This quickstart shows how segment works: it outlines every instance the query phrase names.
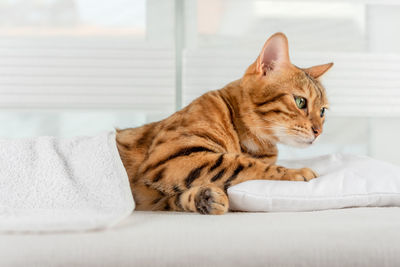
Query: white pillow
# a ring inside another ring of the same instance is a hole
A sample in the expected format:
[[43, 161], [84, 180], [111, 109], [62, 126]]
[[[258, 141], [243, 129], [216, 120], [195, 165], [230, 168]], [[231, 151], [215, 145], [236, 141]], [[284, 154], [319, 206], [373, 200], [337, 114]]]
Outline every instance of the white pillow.
[[255, 180], [244, 182], [228, 189], [231, 210], [248, 211], [306, 211], [355, 207], [363, 207], [400, 206], [400, 167], [363, 156], [340, 154], [333, 154], [305, 160], [278, 162], [282, 166], [294, 168], [308, 167], [313, 169], [321, 176], [308, 182], [287, 181]]

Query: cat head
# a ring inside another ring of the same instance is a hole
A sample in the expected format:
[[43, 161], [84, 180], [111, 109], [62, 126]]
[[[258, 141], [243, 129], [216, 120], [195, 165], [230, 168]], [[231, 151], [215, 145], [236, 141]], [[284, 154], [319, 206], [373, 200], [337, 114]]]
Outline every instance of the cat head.
[[248, 129], [260, 139], [268, 139], [272, 141], [290, 145], [303, 147], [312, 144], [317, 137], [322, 133], [325, 116], [325, 111], [328, 107], [328, 103], [325, 90], [318, 79], [332, 67], [333, 63], [324, 64], [307, 68], [300, 68], [290, 63], [288, 48], [288, 41], [284, 33], [276, 33], [269, 38], [264, 45], [259, 56], [253, 64], [249, 66], [241, 80], [241, 86], [248, 102], [243, 106], [247, 109], [242, 113], [243, 120], [248, 122]]

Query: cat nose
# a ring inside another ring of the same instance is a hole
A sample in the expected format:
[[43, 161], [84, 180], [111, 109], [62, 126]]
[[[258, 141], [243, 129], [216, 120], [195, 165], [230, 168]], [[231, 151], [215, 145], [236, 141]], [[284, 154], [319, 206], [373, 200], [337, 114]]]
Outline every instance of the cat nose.
[[320, 135], [322, 131], [319, 127], [313, 126], [312, 125], [312, 130], [314, 134], [315, 138], [319, 136]]
[[320, 135], [322, 131], [320, 130], [322, 129], [316, 126], [312, 126], [311, 128], [314, 134], [315, 138], [319, 137], [317, 136]]

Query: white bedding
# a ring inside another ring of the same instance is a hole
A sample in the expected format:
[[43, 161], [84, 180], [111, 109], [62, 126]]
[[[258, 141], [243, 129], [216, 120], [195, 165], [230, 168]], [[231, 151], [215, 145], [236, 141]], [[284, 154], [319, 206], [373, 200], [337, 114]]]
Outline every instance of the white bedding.
[[400, 266], [400, 208], [358, 208], [312, 212], [252, 213], [230, 213], [220, 216], [208, 216], [186, 213], [150, 212], [135, 212], [125, 221], [108, 230], [78, 233], [64, 233], [17, 235], [0, 235], [0, 266], [12, 267], [17, 266], [42, 267], [55, 266], [78, 267], [101, 266], [211, 266], [271, 266], [278, 267], [282, 266], [317, 267], [329, 266], [346, 267], [369, 266], [377, 267]]

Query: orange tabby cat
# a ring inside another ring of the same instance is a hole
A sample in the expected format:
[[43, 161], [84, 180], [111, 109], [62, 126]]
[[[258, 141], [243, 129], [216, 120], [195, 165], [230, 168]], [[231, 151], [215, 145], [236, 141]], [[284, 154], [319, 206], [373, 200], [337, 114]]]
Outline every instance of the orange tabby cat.
[[324, 112], [328, 105], [324, 88], [317, 79], [334, 64], [330, 63], [303, 69], [294, 66], [289, 59], [287, 37], [281, 33], [276, 33], [268, 39], [256, 61], [250, 65], [242, 78], [231, 83], [220, 90], [208, 92], [195, 100], [191, 104], [162, 121], [148, 124], [141, 127], [117, 131], [117, 144], [123, 162], [128, 174], [137, 210], [166, 210], [199, 212], [205, 214], [222, 214], [228, 211], [229, 204], [226, 192], [229, 187], [248, 180], [262, 179], [275, 180], [307, 181], [317, 176], [310, 168], [290, 169], [275, 165], [278, 142], [298, 146], [309, 146], [321, 133], [324, 120]]

